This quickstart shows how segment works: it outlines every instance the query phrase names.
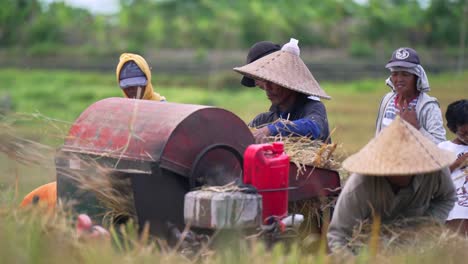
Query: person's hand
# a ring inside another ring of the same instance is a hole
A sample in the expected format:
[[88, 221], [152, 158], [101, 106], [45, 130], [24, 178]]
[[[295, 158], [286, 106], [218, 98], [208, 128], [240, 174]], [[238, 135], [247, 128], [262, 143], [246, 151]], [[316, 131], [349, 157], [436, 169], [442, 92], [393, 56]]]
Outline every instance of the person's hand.
[[270, 136], [270, 134], [269, 130], [267, 126], [260, 128], [255, 130], [252, 132], [255, 139], [255, 143], [259, 144], [260, 143], [265, 143], [266, 139], [266, 137]]
[[458, 157], [455, 162], [451, 165], [450, 164], [450, 169], [452, 172], [458, 168], [465, 166], [468, 164], [468, 153], [464, 153], [464, 154]]
[[420, 126], [417, 117], [416, 111], [414, 107], [409, 106], [409, 105], [406, 100], [403, 100], [402, 104], [397, 105], [397, 109], [399, 110], [399, 114], [402, 119], [409, 123], [418, 130], [420, 129]]

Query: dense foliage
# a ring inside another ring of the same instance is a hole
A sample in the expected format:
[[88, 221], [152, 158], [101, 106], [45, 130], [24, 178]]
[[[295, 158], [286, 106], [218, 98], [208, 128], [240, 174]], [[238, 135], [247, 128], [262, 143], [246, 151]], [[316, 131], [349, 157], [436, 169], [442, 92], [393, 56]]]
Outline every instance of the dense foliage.
[[429, 1], [407, 0], [370, 0], [360, 4], [351, 0], [299, 0], [295, 1], [275, 0], [239, 0], [235, 1], [223, 0], [216, 1], [210, 0], [119, 0], [120, 12], [111, 15], [93, 14], [87, 10], [68, 6], [65, 1], [59, 0], [54, 2], [37, 0], [0, 0], [0, 47], [7, 48], [16, 47], [34, 54], [52, 53], [61, 49], [91, 53], [104, 53], [119, 50], [127, 50], [142, 52], [149, 48], [229, 49], [234, 48], [244, 48], [259, 40], [268, 39], [279, 42], [285, 42], [291, 35], [300, 38], [302, 45], [313, 47], [326, 47], [346, 49], [355, 55], [367, 55], [372, 49], [399, 46], [402, 42], [408, 45], [441, 48], [459, 47], [462, 30], [467, 31], [467, 26], [463, 27], [467, 1], [461, 0], [433, 0]]

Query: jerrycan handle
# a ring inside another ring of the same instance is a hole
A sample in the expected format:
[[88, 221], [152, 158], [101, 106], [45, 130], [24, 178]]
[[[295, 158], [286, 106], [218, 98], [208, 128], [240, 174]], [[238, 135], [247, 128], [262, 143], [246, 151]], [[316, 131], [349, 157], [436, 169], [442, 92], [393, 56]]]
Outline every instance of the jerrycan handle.
[[[253, 148], [255, 151], [255, 153], [260, 153], [258, 152], [264, 153], [268, 151], [270, 151], [274, 154], [279, 154], [283, 153], [284, 149], [284, 145], [283, 142], [274, 142], [271, 144], [258, 144], [250, 145], [249, 149], [250, 148]], [[252, 178], [253, 176], [251, 172], [251, 168], [250, 167], [244, 170], [244, 183], [247, 184], [251, 184], [252, 182]]]
[[284, 143], [282, 142], [273, 142], [272, 145], [273, 151], [272, 149], [273, 153], [278, 154], [282, 154], [284, 151]]

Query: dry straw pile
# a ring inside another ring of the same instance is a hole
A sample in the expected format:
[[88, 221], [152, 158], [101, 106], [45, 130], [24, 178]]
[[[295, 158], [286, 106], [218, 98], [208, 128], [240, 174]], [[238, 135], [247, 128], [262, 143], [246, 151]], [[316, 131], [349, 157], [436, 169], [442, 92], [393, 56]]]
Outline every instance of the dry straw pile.
[[363, 222], [354, 228], [352, 239], [348, 242], [348, 247], [355, 251], [365, 247], [373, 248], [383, 254], [387, 254], [391, 255], [403, 253], [409, 249], [420, 249], [429, 250], [445, 244], [451, 244], [455, 241], [462, 241], [466, 239], [447, 228], [445, 225], [436, 222], [428, 218], [421, 217], [417, 218], [407, 218], [392, 222], [391, 224], [380, 223], [378, 219], [372, 223], [368, 221]]
[[336, 161], [335, 157], [333, 155], [337, 147], [337, 143], [326, 144], [319, 140], [312, 140], [307, 137], [285, 137], [278, 136], [274, 137], [267, 137], [266, 142], [275, 142], [280, 141], [284, 143], [285, 150], [286, 154], [290, 157], [290, 161], [300, 168], [304, 166], [309, 166], [335, 170], [340, 169], [340, 163]]

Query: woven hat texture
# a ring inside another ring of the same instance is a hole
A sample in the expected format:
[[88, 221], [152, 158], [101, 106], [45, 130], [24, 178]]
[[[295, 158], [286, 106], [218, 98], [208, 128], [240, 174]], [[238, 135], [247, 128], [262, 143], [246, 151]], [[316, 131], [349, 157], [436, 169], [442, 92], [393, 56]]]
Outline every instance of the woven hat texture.
[[291, 90], [299, 92], [304, 94], [316, 96], [325, 99], [329, 99], [331, 98], [320, 86], [307, 67], [298, 55], [283, 49], [282, 50], [274, 52], [244, 66], [234, 68], [235, 71], [251, 78], [269, 81]]
[[342, 165], [348, 171], [365, 175], [378, 176], [389, 176], [421, 174], [436, 171], [454, 162], [456, 158], [455, 154], [440, 148], [412, 126], [401, 118], [397, 117], [392, 123], [374, 138], [358, 152], [352, 155], [345, 160]]

